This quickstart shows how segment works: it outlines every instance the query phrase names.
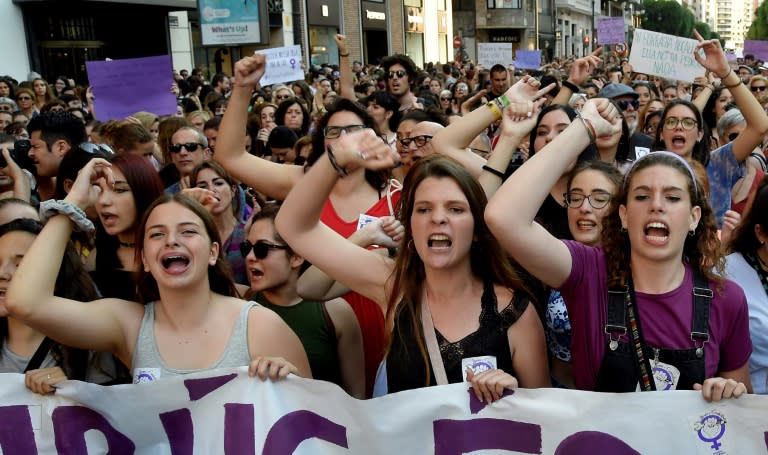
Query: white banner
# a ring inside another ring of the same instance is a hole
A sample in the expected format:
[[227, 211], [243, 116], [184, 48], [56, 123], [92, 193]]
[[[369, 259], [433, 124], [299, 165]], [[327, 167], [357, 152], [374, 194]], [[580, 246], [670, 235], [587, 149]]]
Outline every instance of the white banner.
[[283, 47], [266, 49], [257, 52], [266, 55], [266, 72], [259, 82], [264, 86], [284, 82], [304, 80], [304, 72], [302, 68], [302, 60], [301, 47], [297, 45]]
[[253, 454], [283, 455], [294, 454], [416, 454], [457, 455], [465, 453], [586, 454], [764, 454], [768, 452], [768, 397], [751, 395], [718, 403], [706, 403], [697, 391], [603, 394], [555, 389], [517, 390], [488, 407], [474, 399], [464, 383], [413, 390], [366, 401], [354, 400], [333, 384], [292, 377], [277, 384], [247, 377], [245, 368], [163, 379], [149, 384], [103, 387], [72, 381], [64, 382], [53, 397], [35, 395], [25, 389], [22, 375], [0, 374], [0, 453], [5, 454], [150, 454], [154, 455]]
[[635, 29], [629, 60], [635, 72], [659, 76], [664, 78], [692, 82], [696, 77], [705, 75], [705, 69], [694, 59], [694, 50], [698, 43], [697, 40], [679, 37], [640, 29]]
[[494, 64], [502, 64], [505, 68], [514, 63], [513, 54], [513, 48], [512, 43], [478, 43], [478, 55], [477, 60], [478, 64], [490, 69]]

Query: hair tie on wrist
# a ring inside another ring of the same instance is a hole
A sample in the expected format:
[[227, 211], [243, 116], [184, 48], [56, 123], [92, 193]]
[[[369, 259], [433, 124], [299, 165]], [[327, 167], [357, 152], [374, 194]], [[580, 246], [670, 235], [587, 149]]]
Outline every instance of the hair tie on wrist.
[[93, 232], [95, 228], [92, 221], [88, 219], [84, 211], [75, 205], [65, 200], [45, 200], [40, 205], [40, 212], [41, 222], [45, 223], [50, 217], [59, 214], [66, 215], [73, 222], [75, 231], [89, 232]]

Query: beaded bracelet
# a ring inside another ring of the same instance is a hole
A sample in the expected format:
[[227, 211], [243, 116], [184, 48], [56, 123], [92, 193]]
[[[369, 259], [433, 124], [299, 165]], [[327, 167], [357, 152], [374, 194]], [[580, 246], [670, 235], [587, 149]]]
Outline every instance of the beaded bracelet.
[[89, 232], [93, 232], [95, 228], [92, 221], [88, 219], [84, 211], [75, 205], [65, 200], [45, 200], [40, 205], [40, 213], [41, 221], [44, 223], [51, 217], [58, 214], [62, 214], [67, 216], [73, 222], [75, 231]]
[[330, 144], [326, 148], [326, 153], [333, 168], [339, 175], [340, 177], [344, 177], [348, 176], [348, 172], [337, 163], [334, 153]]

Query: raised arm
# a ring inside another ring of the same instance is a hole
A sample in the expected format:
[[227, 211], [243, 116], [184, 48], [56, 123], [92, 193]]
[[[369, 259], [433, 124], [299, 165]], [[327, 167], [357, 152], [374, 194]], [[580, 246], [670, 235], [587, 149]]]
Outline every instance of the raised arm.
[[357, 101], [354, 89], [354, 80], [351, 65], [350, 67], [349, 60], [350, 55], [346, 43], [346, 35], [336, 34], [335, 36], [335, 40], [337, 44], [340, 62], [339, 68], [340, 76], [340, 90], [339, 94], [341, 98], [345, 98], [355, 102]]
[[603, 47], [599, 47], [589, 55], [575, 60], [571, 66], [567, 80], [563, 82], [557, 95], [551, 104], [569, 105], [568, 104], [572, 95], [579, 92], [581, 84], [583, 84], [596, 68], [600, 65], [602, 61], [599, 57]]
[[706, 75], [695, 78], [694, 83], [695, 85], [699, 85], [703, 87], [696, 97], [692, 99], [692, 103], [697, 107], [699, 111], [703, 113], [707, 103], [714, 91], [715, 76], [710, 72], [708, 71]]
[[[133, 324], [137, 329], [143, 313], [143, 307], [136, 303], [113, 299], [104, 299], [93, 302], [82, 302], [54, 296], [58, 273], [73, 226], [71, 219], [66, 215], [57, 214], [50, 218], [27, 252], [16, 272], [7, 291], [7, 306], [12, 316], [59, 342], [72, 347], [115, 353], [126, 365], [130, 365], [129, 346], [126, 335]], [[99, 178], [112, 179], [108, 161], [93, 159], [82, 169], [65, 201], [70, 207], [75, 206], [82, 210], [94, 201], [98, 192], [91, 184]]]
[[230, 98], [228, 107], [220, 125], [215, 154], [213, 158], [238, 180], [246, 184], [259, 192], [277, 200], [283, 200], [297, 180], [303, 175], [303, 167], [276, 163], [248, 154], [245, 149], [245, 135], [249, 103], [252, 91], [258, 84], [265, 71], [266, 57], [260, 53], [239, 60], [235, 65], [235, 83]]
[[[483, 167], [486, 163], [485, 159], [466, 150], [471, 141], [489, 125], [495, 121], [501, 119], [501, 109], [493, 102], [475, 110], [455, 121], [435, 135], [431, 142], [434, 150], [457, 160], [477, 179], [483, 171]], [[508, 103], [519, 102], [528, 102], [538, 98], [551, 89], [553, 85], [542, 90], [538, 90], [540, 83], [534, 78], [526, 76], [511, 87], [507, 91], [504, 95]]]
[[534, 221], [537, 212], [556, 181], [576, 159], [579, 154], [594, 138], [613, 134], [621, 129], [621, 114], [607, 99], [594, 99], [587, 102], [582, 110], [583, 120], [576, 119], [559, 135], [531, 158], [508, 179], [489, 202], [484, 216], [490, 229], [505, 249], [520, 265], [547, 285], [556, 288], [562, 285], [570, 274], [572, 260], [567, 246]]
[[284, 202], [276, 219], [276, 229], [295, 252], [353, 290], [374, 300], [385, 310], [388, 302], [385, 286], [392, 269], [392, 261], [349, 242], [319, 221], [323, 206], [338, 178], [354, 168], [365, 167], [371, 169], [392, 168], [400, 157], [372, 131], [368, 129], [350, 134], [345, 133], [329, 147], [326, 153], [296, 185]]
[[[694, 30], [695, 37], [700, 41], [694, 52], [694, 57], [702, 66], [719, 77], [725, 87], [729, 89], [746, 122], [746, 127], [733, 142], [732, 149], [737, 161], [741, 162], [745, 160], [757, 145], [761, 143], [768, 130], [768, 117], [761, 105], [729, 65], [718, 39], [704, 40], [698, 32]], [[700, 51], [704, 51], [704, 56], [700, 55]]]

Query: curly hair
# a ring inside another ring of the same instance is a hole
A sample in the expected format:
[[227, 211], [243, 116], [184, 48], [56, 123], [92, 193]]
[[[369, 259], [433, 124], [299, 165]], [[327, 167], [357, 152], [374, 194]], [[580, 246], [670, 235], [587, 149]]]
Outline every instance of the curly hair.
[[685, 177], [687, 192], [689, 196], [691, 207], [699, 206], [701, 210], [701, 217], [693, 235], [687, 235], [684, 242], [682, 260], [712, 281], [720, 282], [724, 274], [725, 262], [718, 235], [713, 211], [702, 188], [701, 182], [693, 180], [693, 172], [682, 158], [671, 153], [655, 152], [637, 160], [625, 176], [624, 183], [615, 196], [615, 201], [610, 210], [604, 217], [602, 223], [603, 249], [605, 253], [608, 272], [608, 287], [623, 287], [630, 276], [631, 243], [629, 237], [623, 228], [619, 213], [620, 207], [627, 207], [629, 190], [633, 178], [640, 171], [656, 166], [666, 166], [676, 170]]

